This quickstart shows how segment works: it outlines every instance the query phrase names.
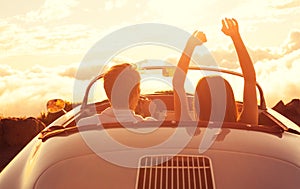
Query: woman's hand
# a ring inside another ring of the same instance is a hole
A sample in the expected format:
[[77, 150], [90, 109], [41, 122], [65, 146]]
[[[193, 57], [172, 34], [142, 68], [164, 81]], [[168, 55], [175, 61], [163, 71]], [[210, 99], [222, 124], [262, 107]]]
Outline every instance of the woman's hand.
[[196, 30], [191, 36], [188, 41], [187, 45], [191, 47], [195, 47], [201, 45], [205, 42], [207, 42], [207, 40], [206, 36], [203, 32]]
[[222, 20], [222, 29], [221, 29], [224, 34], [231, 37], [234, 37], [239, 35], [239, 28], [238, 23], [234, 18], [230, 19], [226, 18]]
[[185, 48], [180, 58], [175, 72], [172, 80], [174, 95], [174, 104], [175, 120], [192, 120], [189, 114], [188, 102], [186, 94], [184, 87], [184, 84], [188, 70], [188, 69], [190, 62], [191, 57], [196, 46], [201, 45], [205, 42], [207, 41], [205, 34], [196, 30], [191, 36], [188, 40]]

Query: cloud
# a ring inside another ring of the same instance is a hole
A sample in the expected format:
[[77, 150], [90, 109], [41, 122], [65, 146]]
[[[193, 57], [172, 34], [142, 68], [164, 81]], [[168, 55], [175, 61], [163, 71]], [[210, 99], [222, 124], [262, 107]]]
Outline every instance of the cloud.
[[0, 65], [0, 113], [4, 116], [37, 116], [41, 111], [45, 111], [45, 107], [46, 103], [49, 99], [56, 98], [60, 98], [72, 101], [72, 94], [73, 90], [74, 78], [70, 78], [61, 76], [55, 73], [55, 69], [45, 68], [40, 66], [36, 66], [27, 70], [21, 71], [12, 69], [10, 66], [4, 65]]
[[101, 71], [102, 73], [103, 71], [103, 66], [101, 65], [91, 65], [87, 66], [83, 64], [80, 65], [80, 67], [76, 64], [77, 65], [72, 65], [68, 66], [63, 69], [59, 69], [58, 74], [59, 76], [73, 78], [79, 80], [90, 80], [99, 75]]
[[[236, 51], [233, 45], [230, 45], [226, 47], [218, 47], [212, 50], [211, 53], [212, 55], [215, 59], [219, 66], [231, 69], [235, 69], [239, 67], [238, 58]], [[248, 51], [253, 62], [255, 63], [259, 61], [270, 60], [281, 58], [283, 55], [276, 51], [282, 51], [281, 49], [269, 48], [254, 48], [248, 47]]]
[[89, 48], [96, 40], [98, 33], [95, 29], [92, 29], [88, 26], [76, 24], [57, 26], [50, 28], [43, 26], [39, 26], [31, 27], [30, 29], [24, 28], [16, 24], [11, 24], [7, 22], [3, 22], [2, 25], [0, 23], [0, 30], [2, 30], [0, 37], [0, 51], [5, 53], [1, 53], [0, 57], [1, 56], [27, 55], [34, 54], [42, 55], [43, 54], [68, 54], [81, 53]]
[[259, 83], [261, 83], [262, 87], [264, 90], [267, 101], [269, 106], [273, 106], [280, 100], [284, 100], [282, 101], [288, 102], [294, 98], [300, 98], [300, 86], [299, 88], [300, 79], [298, 71], [300, 70], [300, 50], [298, 50], [286, 55], [281, 58], [274, 60], [265, 61], [257, 62], [255, 66], [257, 74], [257, 79]]
[[220, 67], [226, 67], [224, 68], [234, 69], [238, 67], [239, 65], [237, 61], [238, 61], [235, 50], [233, 46], [234, 45], [230, 45], [226, 48], [222, 47], [218, 47], [218, 48], [212, 50], [211, 53], [217, 63]]
[[295, 8], [300, 6], [300, 0], [289, 0], [289, 1], [275, 5], [274, 8], [279, 9], [284, 9]]
[[285, 43], [284, 43], [282, 47], [284, 55], [285, 54], [287, 54], [299, 49], [300, 49], [300, 32], [299, 30], [295, 30], [291, 32], [290, 32], [289, 36]]
[[[98, 71], [103, 67], [94, 65], [88, 66], [82, 65], [79, 67], [78, 63], [70, 65], [60, 66], [52, 68], [36, 65], [25, 70], [16, 70], [7, 65], [0, 64], [0, 116], [31, 116], [35, 117], [39, 115], [39, 113], [46, 110], [46, 104], [48, 100], [58, 98], [72, 102], [81, 102], [85, 93], [86, 88], [92, 78], [99, 74]], [[81, 73], [80, 78], [77, 74], [79, 68]]]
[[0, 77], [4, 77], [12, 75], [18, 72], [14, 70], [9, 66], [5, 65], [1, 65], [3, 66], [0, 66]]
[[110, 0], [111, 1], [106, 1], [105, 4], [105, 10], [109, 11], [113, 9], [114, 8], [121, 8], [126, 4], [126, 0], [118, 0], [114, 1]]
[[0, 19], [0, 57], [2, 57], [32, 55], [59, 54], [75, 54], [73, 53], [81, 54], [87, 50], [99, 37], [99, 32], [96, 28], [81, 22], [77, 22], [76, 20], [68, 21], [68, 17], [75, 15], [73, 11], [77, 7], [78, 2], [74, 0], [68, 0], [64, 1], [56, 0], [46, 0], [41, 7], [36, 10], [33, 10], [26, 13], [13, 16], [4, 19]]
[[250, 49], [248, 50], [252, 60], [254, 63], [260, 61], [269, 60], [278, 59], [282, 57], [283, 56], [282, 54], [278, 52], [278, 49], [272, 48], [253, 48], [255, 49]]
[[15, 16], [16, 19], [21, 21], [28, 22], [46, 22], [59, 20], [67, 17], [71, 15], [71, 9], [77, 5], [79, 3], [75, 0], [66, 0], [62, 1], [58, 0], [46, 0], [42, 6], [37, 10], [27, 12], [25, 15], [19, 15]]
[[[289, 54], [300, 49], [300, 31], [298, 30], [292, 30], [289, 34], [287, 38], [282, 44], [281, 46], [277, 47], [268, 47], [264, 48], [262, 47], [258, 48], [258, 47], [253, 48], [248, 46], [247, 48], [252, 60], [254, 63], [262, 61], [276, 60], [280, 59]], [[219, 64], [221, 66], [223, 66], [229, 68], [235, 68], [239, 67], [237, 55], [233, 45], [231, 44], [227, 46], [220, 46], [216, 48], [211, 50], [211, 53]]]
[[[248, 3], [244, 1], [237, 1], [233, 0], [223, 1], [218, 0], [212, 1], [200, 1], [196, 0], [182, 1], [166, 0], [162, 1], [158, 0], [151, 0], [148, 5], [150, 10], [153, 10], [157, 14], [159, 19], [169, 24], [178, 23], [178, 21], [182, 23], [195, 25], [195, 23], [211, 24], [211, 21], [219, 20], [222, 15], [226, 14], [231, 12], [239, 7], [243, 6]], [[187, 14], [179, 14], [183, 12]]]
[[14, 46], [19, 44], [18, 39], [17, 41], [15, 37], [17, 34], [17, 32], [16, 32], [19, 28], [14, 24], [9, 23], [5, 21], [0, 21], [0, 34], [1, 32], [0, 39], [0, 56], [4, 56], [8, 55], [6, 54], [10, 49], [14, 48]]

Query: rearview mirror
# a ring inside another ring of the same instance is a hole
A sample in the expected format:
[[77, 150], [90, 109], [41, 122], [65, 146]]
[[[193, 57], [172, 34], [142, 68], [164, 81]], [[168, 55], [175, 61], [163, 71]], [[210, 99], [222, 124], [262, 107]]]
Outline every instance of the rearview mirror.
[[174, 66], [166, 66], [168, 67], [164, 67], [162, 70], [162, 75], [165, 77], [173, 77], [174, 73], [175, 73], [176, 67]]
[[64, 111], [65, 106], [65, 104], [64, 100], [60, 99], [51, 99], [53, 100], [49, 100], [47, 103], [47, 108], [48, 112], [52, 113], [56, 113], [60, 111], [63, 111], [66, 113], [65, 109]]

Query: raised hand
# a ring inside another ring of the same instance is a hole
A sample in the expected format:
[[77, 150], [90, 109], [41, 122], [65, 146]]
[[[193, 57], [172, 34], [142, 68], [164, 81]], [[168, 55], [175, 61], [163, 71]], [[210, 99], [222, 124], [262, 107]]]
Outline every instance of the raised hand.
[[189, 111], [187, 98], [186, 93], [184, 88], [184, 84], [188, 70], [188, 69], [193, 52], [196, 46], [202, 45], [203, 43], [207, 41], [206, 37], [204, 33], [196, 30], [190, 37], [187, 42], [186, 46], [181, 56], [174, 74], [172, 84], [173, 82], [174, 99], [174, 103], [175, 119], [178, 120], [182, 119], [183, 120], [192, 120], [192, 119], [189, 114]]
[[234, 37], [239, 35], [239, 28], [238, 23], [234, 18], [230, 19], [226, 18], [222, 20], [222, 29], [221, 29], [224, 34], [231, 37]]
[[201, 45], [205, 42], [207, 42], [207, 40], [206, 35], [202, 32], [197, 30], [195, 31], [194, 32], [189, 39], [187, 45], [190, 46], [194, 47], [197, 46]]
[[257, 105], [256, 84], [256, 75], [252, 60], [251, 59], [240, 35], [239, 31], [238, 22], [234, 19], [230, 19], [226, 18], [222, 20], [222, 31], [225, 35], [230, 36], [235, 46], [239, 61], [242, 71], [244, 79], [243, 109], [238, 119], [238, 121], [245, 123], [254, 124], [258, 124], [258, 109]]

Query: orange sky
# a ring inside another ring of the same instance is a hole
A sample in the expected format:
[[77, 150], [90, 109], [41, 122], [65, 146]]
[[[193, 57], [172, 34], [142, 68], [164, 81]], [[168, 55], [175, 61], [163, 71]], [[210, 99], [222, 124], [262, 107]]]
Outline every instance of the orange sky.
[[[171, 0], [141, 0], [84, 0], [34, 0], [20, 1], [12, 0], [8, 1], [0, 0], [1, 4], [0, 9], [0, 115], [9, 116], [36, 116], [44, 107], [48, 98], [55, 98], [72, 99], [74, 78], [79, 64], [84, 56], [94, 43], [109, 33], [125, 26], [147, 22], [169, 24], [190, 32], [196, 29], [203, 30], [206, 34], [209, 41], [205, 44], [219, 65], [233, 69], [238, 69], [236, 56], [230, 40], [221, 33], [221, 19], [225, 17], [232, 17], [237, 18], [240, 24], [240, 32], [255, 64], [258, 82], [263, 86], [268, 104], [272, 106], [281, 99], [288, 103], [292, 98], [300, 98], [300, 80], [298, 76], [300, 68], [300, 0], [270, 0], [266, 1], [256, 0], [248, 0], [244, 1], [232, 0], [227, 1], [219, 0], [204, 1], [200, 0], [177, 1]], [[126, 58], [137, 62], [143, 55], [139, 54], [129, 53]], [[174, 56], [172, 54], [162, 53], [159, 58], [163, 59]]]

